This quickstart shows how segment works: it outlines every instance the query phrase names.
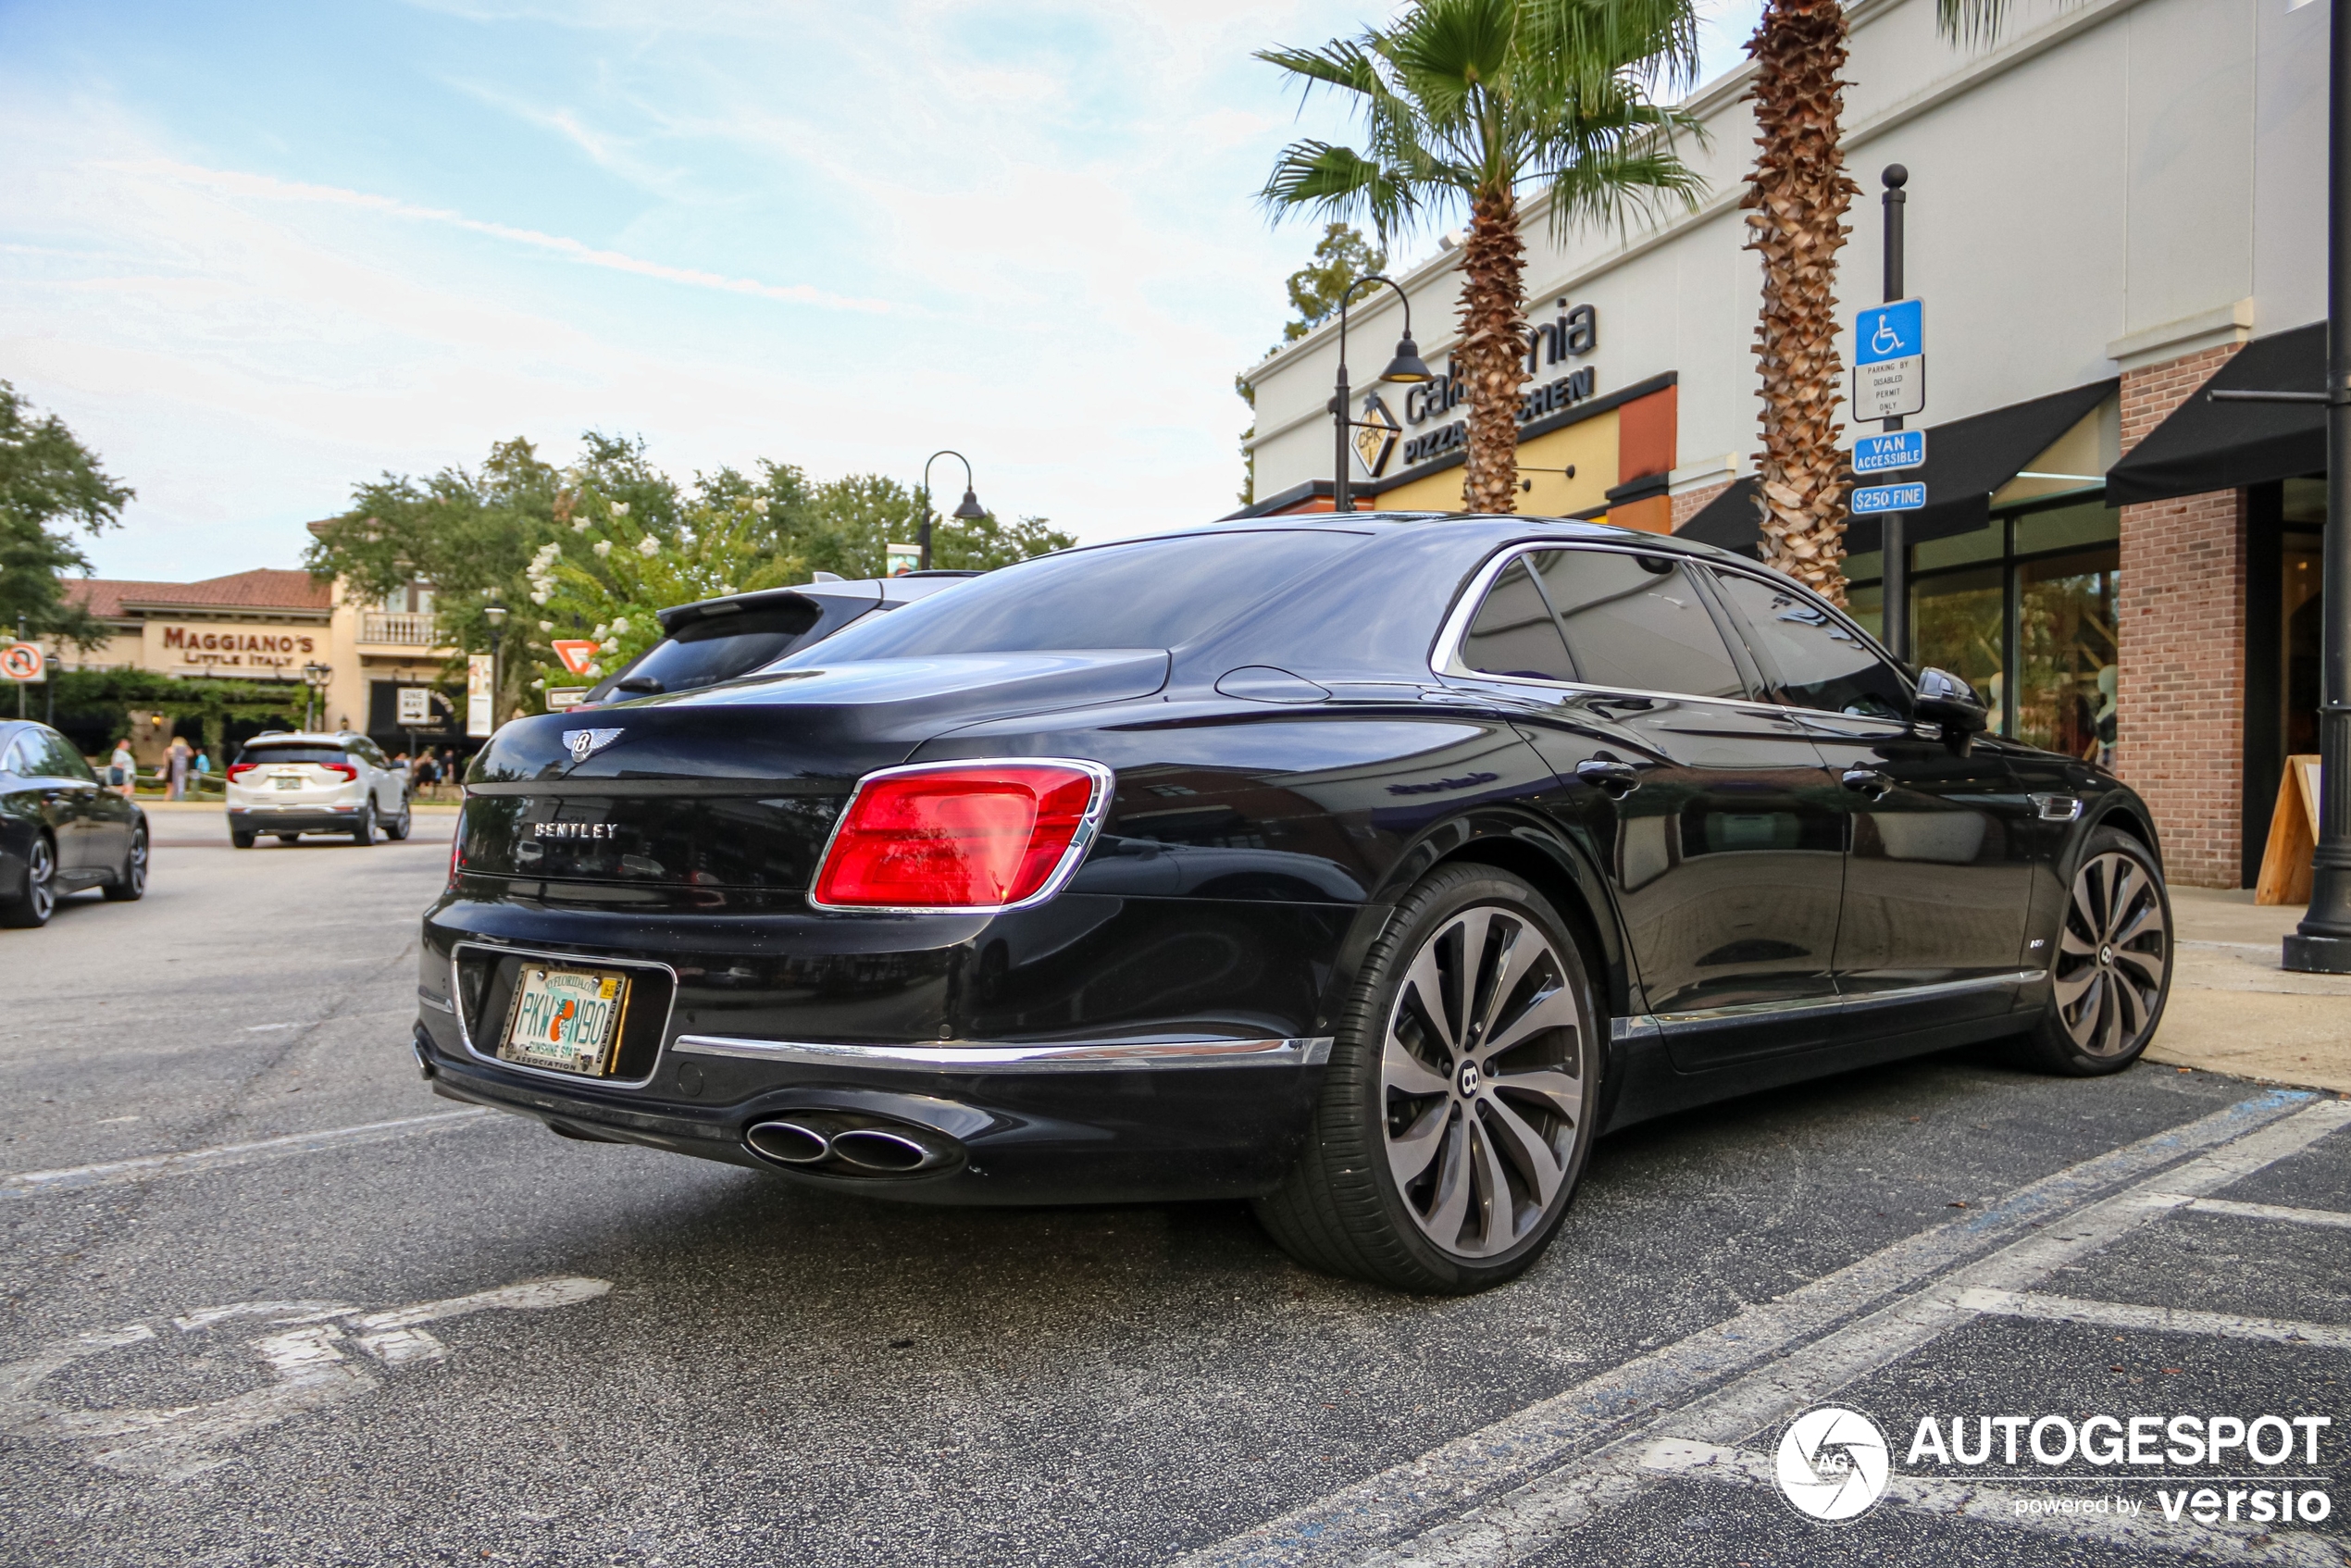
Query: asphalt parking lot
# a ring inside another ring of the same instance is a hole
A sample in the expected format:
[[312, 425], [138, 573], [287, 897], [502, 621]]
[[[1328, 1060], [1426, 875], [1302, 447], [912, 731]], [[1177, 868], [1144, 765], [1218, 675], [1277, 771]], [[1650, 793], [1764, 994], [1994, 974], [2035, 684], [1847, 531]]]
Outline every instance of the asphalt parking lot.
[[[2038, 1078], [1975, 1052], [1862, 1073], [1636, 1128], [1602, 1141], [1561, 1240], [1522, 1282], [1473, 1300], [1409, 1299], [1300, 1271], [1234, 1205], [994, 1212], [899, 1207], [808, 1196], [775, 1178], [628, 1147], [584, 1144], [431, 1097], [410, 1063], [416, 919], [446, 866], [445, 815], [404, 844], [217, 847], [185, 816], [159, 834], [152, 893], [134, 906], [74, 896], [44, 931], [0, 933], [0, 1077], [14, 1113], [0, 1137], [0, 1562], [33, 1563], [622, 1562], [627, 1563], [1989, 1563], [2347, 1561], [2341, 1458], [2351, 1440], [2351, 1101], [2153, 1065], [2098, 1082]], [[2178, 1467], [1905, 1463], [1919, 1423], [2105, 1413], [2308, 1419], [2316, 1460]], [[1874, 1508], [1835, 1526], [1799, 1514], [1773, 1477], [1789, 1420], [1831, 1402], [1882, 1427], [1895, 1471]], [[2168, 1519], [2158, 1494], [2212, 1486], [2328, 1495], [2323, 1520]]]

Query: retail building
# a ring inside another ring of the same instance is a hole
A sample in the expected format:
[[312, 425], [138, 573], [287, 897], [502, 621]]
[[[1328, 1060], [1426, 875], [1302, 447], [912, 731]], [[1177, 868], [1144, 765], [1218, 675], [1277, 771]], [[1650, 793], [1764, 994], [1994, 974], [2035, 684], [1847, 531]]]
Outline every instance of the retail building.
[[[1881, 168], [1908, 168], [1907, 292], [1925, 303], [1926, 508], [1908, 515], [1915, 656], [1967, 675], [1995, 701], [2003, 732], [2110, 765], [2151, 802], [2174, 880], [2230, 888], [2252, 883], [2285, 756], [2316, 750], [2320, 531], [2325, 513], [2323, 410], [2307, 405], [2209, 403], [2209, 387], [2320, 392], [2323, 364], [2328, 8], [2287, 0], [2113, 0], [2010, 8], [1996, 46], [1958, 47], [1936, 33], [1934, 0], [1864, 0], [1851, 7], [1844, 150], [1858, 182], [1838, 290], [1846, 313], [1880, 300]], [[1529, 371], [1520, 421], [1522, 511], [1585, 516], [1752, 550], [1758, 403], [1751, 349], [1761, 277], [1737, 205], [1755, 134], [1745, 68], [1692, 97], [1707, 135], [1681, 145], [1709, 186], [1696, 211], [1555, 242], [1539, 201], [1526, 215]], [[1337, 331], [1325, 325], [1256, 367], [1255, 515], [1329, 508]], [[1459, 509], [1463, 409], [1443, 380], [1430, 388], [1369, 387], [1353, 416], [1398, 427], [1356, 443], [1352, 481], [1359, 506]], [[1425, 358], [1444, 364], [1462, 280], [1449, 250], [1401, 275]], [[1359, 387], [1385, 362], [1402, 324], [1396, 299], [1382, 290], [1350, 310], [1350, 356]], [[1856, 518], [1847, 541], [1856, 611], [1875, 620], [1884, 566], [1876, 524]]]
[[[429, 589], [411, 587], [382, 602], [362, 602], [303, 571], [261, 568], [193, 582], [68, 579], [68, 596], [107, 623], [114, 634], [105, 645], [85, 651], [66, 647], [53, 655], [63, 668], [134, 668], [178, 678], [218, 678], [283, 683], [299, 705], [306, 683], [317, 685], [321, 723], [332, 728], [363, 730], [389, 751], [454, 740], [463, 735], [463, 692], [443, 685], [443, 664], [452, 651], [438, 646]], [[159, 732], [137, 735], [149, 747], [159, 744]]]

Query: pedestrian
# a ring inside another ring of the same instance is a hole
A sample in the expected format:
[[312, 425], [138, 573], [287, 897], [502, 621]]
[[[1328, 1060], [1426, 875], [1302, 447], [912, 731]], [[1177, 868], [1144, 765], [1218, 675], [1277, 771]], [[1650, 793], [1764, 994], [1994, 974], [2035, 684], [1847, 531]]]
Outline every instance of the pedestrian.
[[428, 748], [420, 753], [414, 766], [413, 777], [417, 789], [429, 799], [438, 780], [438, 771], [431, 750]]
[[108, 783], [128, 799], [135, 795], [136, 765], [128, 735], [118, 740], [108, 764]]
[[186, 783], [193, 759], [193, 752], [185, 739], [175, 735], [168, 757], [168, 799], [177, 802], [184, 798]]

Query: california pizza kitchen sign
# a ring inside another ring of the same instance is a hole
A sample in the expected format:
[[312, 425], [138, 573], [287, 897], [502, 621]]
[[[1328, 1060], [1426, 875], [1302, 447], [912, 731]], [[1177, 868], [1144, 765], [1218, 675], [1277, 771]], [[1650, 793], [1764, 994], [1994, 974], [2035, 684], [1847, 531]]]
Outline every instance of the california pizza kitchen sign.
[[[1406, 388], [1401, 424], [1376, 392], [1367, 397], [1354, 443], [1360, 460], [1370, 478], [1382, 478], [1400, 442], [1403, 468], [1410, 469], [1467, 447], [1467, 419], [1445, 417], [1468, 399], [1469, 389], [1456, 358], [1449, 357], [1445, 371], [1427, 383]], [[1598, 342], [1596, 307], [1587, 304], [1571, 306], [1561, 298], [1553, 322], [1528, 325], [1524, 370], [1529, 377], [1595, 351]], [[1523, 391], [1515, 419], [1522, 428], [1595, 396], [1596, 367], [1584, 364]]]

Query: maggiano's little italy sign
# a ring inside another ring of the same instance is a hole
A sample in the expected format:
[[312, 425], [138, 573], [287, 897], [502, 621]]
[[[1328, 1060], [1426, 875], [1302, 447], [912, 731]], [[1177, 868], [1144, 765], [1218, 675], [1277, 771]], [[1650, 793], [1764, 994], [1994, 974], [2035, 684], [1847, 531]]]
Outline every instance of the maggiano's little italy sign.
[[144, 630], [154, 653], [149, 666], [189, 674], [206, 673], [267, 678], [290, 675], [303, 663], [316, 658], [325, 639], [323, 628], [218, 623], [149, 623]]

